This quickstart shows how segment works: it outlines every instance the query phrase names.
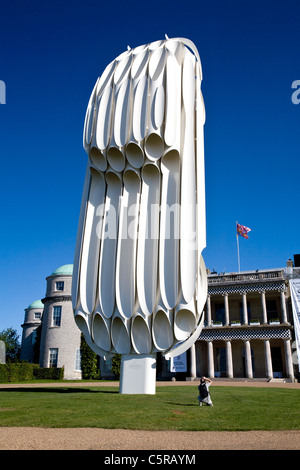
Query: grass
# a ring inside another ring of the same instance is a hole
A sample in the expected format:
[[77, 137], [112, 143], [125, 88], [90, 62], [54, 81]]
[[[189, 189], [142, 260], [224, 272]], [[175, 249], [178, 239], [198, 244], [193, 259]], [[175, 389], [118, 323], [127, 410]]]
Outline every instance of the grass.
[[286, 430], [300, 429], [300, 392], [296, 389], [234, 387], [226, 386], [211, 388], [211, 394], [215, 407], [198, 406], [197, 395], [197, 387], [185, 386], [169, 386], [157, 387], [156, 395], [123, 395], [118, 393], [118, 387], [67, 387], [52, 387], [5, 389], [0, 389], [0, 426], [74, 427], [93, 427], [153, 430], [207, 431]]

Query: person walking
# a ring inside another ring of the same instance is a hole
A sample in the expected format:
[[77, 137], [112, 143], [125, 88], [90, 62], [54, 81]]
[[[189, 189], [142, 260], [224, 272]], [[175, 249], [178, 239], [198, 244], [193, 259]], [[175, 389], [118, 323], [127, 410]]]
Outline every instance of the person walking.
[[202, 402], [208, 405], [209, 406], [213, 406], [209, 391], [209, 388], [212, 382], [209, 378], [202, 376], [200, 379], [200, 383], [198, 387], [199, 393], [198, 399], [199, 401], [199, 406], [202, 406]]

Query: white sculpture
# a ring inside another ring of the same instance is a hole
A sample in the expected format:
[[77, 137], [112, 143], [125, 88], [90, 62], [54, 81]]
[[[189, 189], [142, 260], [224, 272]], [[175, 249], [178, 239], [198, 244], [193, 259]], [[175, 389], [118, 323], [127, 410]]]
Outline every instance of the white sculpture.
[[98, 354], [107, 358], [117, 353], [122, 355], [120, 386], [120, 393], [155, 393], [156, 353], [161, 352], [168, 358], [181, 354], [193, 345], [201, 331], [203, 323], [203, 310], [207, 295], [207, 281], [205, 265], [201, 254], [206, 244], [203, 125], [205, 121], [205, 113], [201, 90], [202, 71], [197, 49], [191, 41], [182, 38], [163, 40], [125, 51], [108, 65], [92, 91], [85, 118], [83, 145], [89, 157], [83, 192], [74, 262], [72, 292], [75, 320], [90, 347]]

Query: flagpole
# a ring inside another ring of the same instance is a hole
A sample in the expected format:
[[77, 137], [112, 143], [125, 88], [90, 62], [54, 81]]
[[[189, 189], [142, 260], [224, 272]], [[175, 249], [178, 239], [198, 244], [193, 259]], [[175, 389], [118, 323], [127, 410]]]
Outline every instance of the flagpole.
[[240, 258], [239, 249], [239, 245], [238, 234], [236, 234], [237, 241], [237, 245], [238, 261], [238, 265], [239, 275], [240, 273]]

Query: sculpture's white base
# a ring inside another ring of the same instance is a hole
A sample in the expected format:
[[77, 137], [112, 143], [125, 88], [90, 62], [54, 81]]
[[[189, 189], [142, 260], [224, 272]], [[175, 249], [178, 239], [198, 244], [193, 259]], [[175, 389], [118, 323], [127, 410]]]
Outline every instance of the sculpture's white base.
[[142, 354], [140, 355], [121, 355], [121, 362], [120, 387], [119, 392], [122, 394], [155, 394], [156, 390], [156, 354]]

